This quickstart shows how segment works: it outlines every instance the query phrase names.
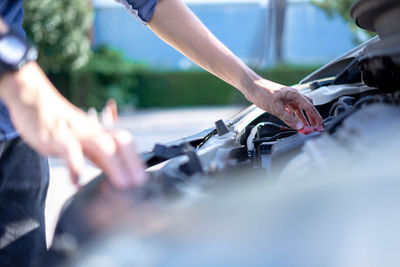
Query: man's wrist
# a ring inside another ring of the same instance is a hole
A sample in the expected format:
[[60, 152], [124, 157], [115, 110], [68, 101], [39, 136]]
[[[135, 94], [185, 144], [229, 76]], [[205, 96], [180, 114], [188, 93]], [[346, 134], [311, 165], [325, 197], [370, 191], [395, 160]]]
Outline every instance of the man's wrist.
[[33, 68], [36, 63], [32, 62], [26, 65], [18, 71], [14, 72], [7, 72], [0, 76], [0, 97], [4, 102], [9, 109], [15, 100], [21, 98], [24, 93], [22, 93], [30, 87], [26, 78], [27, 76], [27, 72], [31, 72], [29, 70]]
[[259, 75], [249, 68], [243, 63], [242, 63], [244, 66], [242, 75], [240, 77], [239, 83], [240, 88], [238, 88], [247, 98], [250, 96], [254, 95], [258, 92], [260, 88], [259, 83], [263, 78], [259, 76]]

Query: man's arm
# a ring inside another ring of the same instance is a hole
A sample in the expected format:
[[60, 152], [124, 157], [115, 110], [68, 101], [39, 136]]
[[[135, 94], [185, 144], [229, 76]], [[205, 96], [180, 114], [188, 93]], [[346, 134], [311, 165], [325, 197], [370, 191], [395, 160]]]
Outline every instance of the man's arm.
[[254, 103], [259, 107], [279, 117], [290, 126], [297, 129], [302, 128], [307, 122], [301, 110], [305, 111], [309, 120], [312, 125], [322, 125], [322, 118], [313, 106], [310, 99], [303, 96], [297, 90], [262, 78], [249, 68], [213, 35], [189, 9], [183, 4], [181, 0], [159, 0], [155, 9], [153, 16], [148, 24], [149, 28], [157, 35], [166, 42], [178, 50], [201, 67], [235, 87], [243, 93], [248, 100]]
[[[54, 87], [36, 63], [32, 62], [27, 64], [20, 70], [16, 72], [6, 72], [0, 76], [0, 97], [6, 105], [10, 113], [11, 120], [23, 139], [33, 148], [39, 152], [44, 154], [61, 157], [66, 161], [71, 174], [72, 181], [76, 184], [84, 163], [85, 154], [92, 162], [105, 171], [112, 184], [119, 188], [124, 189], [130, 186], [143, 184], [145, 177], [143, 164], [134, 149], [132, 136], [124, 131], [109, 131], [100, 126], [97, 122], [93, 121], [82, 111], [66, 100]], [[6, 33], [8, 29], [7, 25], [0, 18], [0, 33]]]

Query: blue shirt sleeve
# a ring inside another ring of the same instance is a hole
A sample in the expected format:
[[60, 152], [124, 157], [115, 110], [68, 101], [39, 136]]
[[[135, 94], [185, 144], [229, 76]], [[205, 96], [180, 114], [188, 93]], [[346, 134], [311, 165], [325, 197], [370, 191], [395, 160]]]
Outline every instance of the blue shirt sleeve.
[[146, 24], [148, 23], [153, 15], [157, 2], [157, 0], [114, 0], [119, 3], [120, 3], [125, 6], [129, 13], [141, 22], [141, 23]]
[[2, 18], [12, 29], [22, 37], [25, 37], [25, 33], [22, 27], [22, 24], [24, 15], [23, 4], [23, 0], [4, 0], [2, 1], [0, 0], [0, 14]]

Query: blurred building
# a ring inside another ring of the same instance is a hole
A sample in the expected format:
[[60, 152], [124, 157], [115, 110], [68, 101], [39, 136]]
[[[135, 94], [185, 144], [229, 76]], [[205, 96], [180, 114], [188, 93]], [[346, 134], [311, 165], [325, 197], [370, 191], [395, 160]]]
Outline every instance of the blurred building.
[[[246, 62], [259, 67], [273, 66], [276, 62], [276, 31], [271, 20], [272, 9], [269, 0], [185, 0], [188, 6], [220, 40], [224, 43], [236, 54]], [[329, 17], [322, 11], [307, 0], [287, 0], [283, 31], [282, 60], [287, 63], [298, 64], [321, 64], [331, 60], [354, 47], [353, 34], [340, 16]], [[131, 17], [122, 5], [118, 4], [111, 0], [93, 0], [95, 11], [94, 40], [94, 46], [106, 45], [121, 51], [128, 59], [145, 64], [154, 68], [172, 70], [191, 68], [195, 66], [182, 55], [158, 39], [151, 31]]]

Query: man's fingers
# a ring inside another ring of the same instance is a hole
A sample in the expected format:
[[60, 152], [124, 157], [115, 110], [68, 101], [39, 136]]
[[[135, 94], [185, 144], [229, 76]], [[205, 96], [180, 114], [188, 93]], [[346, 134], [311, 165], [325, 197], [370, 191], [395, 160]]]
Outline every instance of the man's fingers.
[[63, 129], [65, 130], [60, 131], [58, 138], [59, 148], [58, 154], [65, 160], [68, 167], [70, 173], [70, 177], [73, 184], [78, 185], [80, 174], [83, 168], [84, 164], [84, 158], [82, 148], [77, 138], [72, 135], [67, 129]]
[[69, 169], [72, 183], [76, 185], [78, 185], [79, 181], [79, 178], [83, 168], [84, 164], [84, 158], [82, 149], [79, 143], [75, 140], [69, 143], [69, 147], [67, 151], [66, 158], [67, 165]]
[[[112, 134], [102, 131], [93, 136], [82, 141], [85, 154], [100, 168], [106, 173], [111, 183], [116, 187], [120, 189], [128, 189], [133, 186], [140, 184], [139, 179], [145, 180], [138, 174], [138, 180], [135, 180], [134, 175], [139, 168], [132, 161], [137, 160], [128, 152], [128, 148], [121, 149], [122, 145], [120, 141], [116, 141], [115, 137]], [[130, 149], [134, 152], [134, 149], [131, 145]], [[145, 172], [142, 167], [141, 171]], [[125, 143], [128, 140], [124, 140]]]
[[323, 120], [321, 116], [312, 104], [305, 98], [301, 95], [299, 95], [297, 99], [298, 103], [299, 103], [299, 107], [305, 111], [309, 120], [311, 125], [316, 125], [321, 126], [323, 121]]
[[323, 126], [323, 120], [320, 114], [314, 109], [310, 112], [311, 111], [306, 111], [307, 116], [309, 119], [311, 125]]
[[307, 96], [303, 95], [312, 105], [314, 103], [312, 98], [311, 98]]
[[[303, 95], [297, 90], [289, 87], [286, 87], [281, 89], [278, 99], [283, 102], [287, 106], [289, 106], [303, 126], [308, 125], [308, 123], [304, 116], [303, 109], [306, 113], [309, 121], [311, 125], [322, 125], [322, 118], [318, 112], [315, 108], [312, 103], [312, 99], [308, 97]], [[280, 111], [277, 115], [282, 118], [289, 119], [287, 115], [282, 112], [281, 108]], [[291, 123], [290, 121], [288, 122], [293, 124], [287, 124], [293, 128], [298, 129], [300, 127], [294, 127], [293, 122], [293, 118]], [[299, 126], [300, 124], [296, 125]]]
[[121, 162], [116, 155], [117, 151], [117, 147], [113, 139], [110, 135], [107, 135], [101, 131], [88, 138], [81, 141], [86, 155], [93, 163], [104, 171], [112, 184], [120, 189], [124, 189], [130, 186], [125, 181], [130, 180], [126, 177], [129, 175], [127, 171], [122, 168]]
[[299, 108], [295, 108], [297, 109], [292, 109], [297, 118], [306, 126], [310, 125], [309, 124], [307, 120], [304, 115], [303, 111]]
[[286, 111], [285, 107], [282, 102], [282, 104], [278, 104], [275, 108], [276, 108], [276, 115], [285, 123], [290, 127], [294, 129], [299, 130], [303, 128], [305, 124], [298, 119], [294, 116], [290, 114]]
[[144, 165], [136, 150], [134, 145], [133, 138], [130, 133], [122, 130], [114, 130], [110, 133], [112, 134], [117, 145], [119, 155], [120, 155], [123, 162], [128, 170], [130, 174], [130, 180], [129, 182], [133, 185], [141, 185], [146, 181], [146, 176], [144, 170]]

